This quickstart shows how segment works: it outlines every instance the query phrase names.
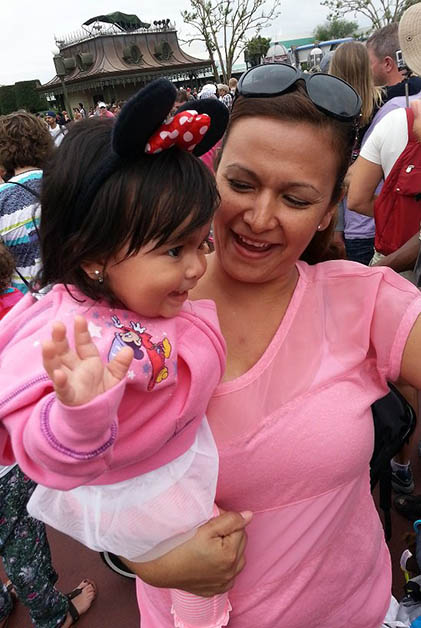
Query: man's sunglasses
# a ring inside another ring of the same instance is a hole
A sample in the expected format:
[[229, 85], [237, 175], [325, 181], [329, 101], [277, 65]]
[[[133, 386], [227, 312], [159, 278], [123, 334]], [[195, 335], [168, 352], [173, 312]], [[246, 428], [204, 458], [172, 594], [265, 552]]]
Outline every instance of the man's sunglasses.
[[360, 115], [361, 105], [361, 99], [357, 92], [347, 83], [341, 79], [332, 75], [322, 73], [306, 74], [285, 63], [272, 63], [255, 66], [244, 73], [239, 80], [237, 87], [237, 96], [252, 97], [271, 97], [283, 94], [295, 83], [299, 80], [304, 80], [308, 97], [319, 110], [328, 115], [343, 121], [351, 121]]

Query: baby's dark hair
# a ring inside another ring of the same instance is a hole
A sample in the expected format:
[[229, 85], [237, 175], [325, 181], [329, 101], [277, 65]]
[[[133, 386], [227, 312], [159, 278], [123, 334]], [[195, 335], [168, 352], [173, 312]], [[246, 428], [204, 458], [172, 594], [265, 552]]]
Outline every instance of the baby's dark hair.
[[4, 243], [0, 241], [0, 293], [4, 292], [6, 288], [10, 286], [11, 278], [15, 268], [15, 260], [12, 254], [8, 248]]
[[[181, 239], [210, 221], [219, 203], [219, 198], [213, 176], [205, 165], [194, 155], [175, 147], [155, 155], [143, 154], [132, 160], [125, 160], [101, 186], [87, 211], [80, 216], [80, 212], [73, 211], [83, 200], [85, 192], [105, 157], [110, 152], [110, 138], [114, 121], [106, 119], [86, 119], [73, 126], [44, 170], [41, 198], [41, 214], [40, 237], [43, 268], [41, 278], [41, 286], [57, 283], [75, 286], [87, 296], [94, 299], [107, 298], [111, 303], [114, 299], [106, 280], [102, 283], [90, 279], [82, 269], [82, 263], [97, 262], [104, 265], [126, 245], [127, 257], [138, 252], [141, 248], [152, 241], [156, 241], [156, 248], [170, 239], [178, 229], [177, 236]], [[180, 233], [180, 224], [185, 226]]]

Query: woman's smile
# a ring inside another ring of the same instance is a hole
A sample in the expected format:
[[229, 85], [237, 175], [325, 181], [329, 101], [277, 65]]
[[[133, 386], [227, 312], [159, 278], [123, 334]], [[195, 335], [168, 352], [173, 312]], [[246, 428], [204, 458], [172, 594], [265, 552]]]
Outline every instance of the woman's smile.
[[[237, 280], [256, 283], [277, 282], [281, 276], [290, 276], [291, 271], [317, 230], [324, 229], [328, 226], [335, 208], [331, 200], [337, 167], [337, 159], [330, 149], [330, 138], [318, 129], [308, 125], [300, 126], [267, 118], [256, 118], [251, 126], [248, 119], [237, 121], [232, 128], [224, 149], [217, 173], [217, 181], [222, 200], [214, 221], [215, 245], [218, 252], [218, 260], [229, 275]], [[319, 153], [325, 155], [323, 161], [315, 167], [314, 156]], [[251, 155], [249, 148], [250, 143], [254, 147]]]
[[238, 249], [240, 253], [250, 257], [250, 253], [254, 257], [265, 257], [277, 245], [263, 240], [259, 240], [252, 238], [247, 237], [235, 232], [236, 231], [231, 230], [234, 242]]

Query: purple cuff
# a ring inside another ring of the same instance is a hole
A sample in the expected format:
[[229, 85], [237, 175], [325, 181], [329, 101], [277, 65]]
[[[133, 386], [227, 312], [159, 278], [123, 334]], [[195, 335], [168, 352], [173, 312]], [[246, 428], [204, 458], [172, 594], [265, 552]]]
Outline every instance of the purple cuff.
[[51, 447], [58, 451], [62, 454], [78, 460], [89, 460], [102, 455], [114, 444], [118, 431], [117, 411], [125, 388], [124, 380], [116, 386], [83, 406], [71, 407], [63, 404], [57, 400], [54, 393], [47, 396], [41, 408], [40, 419], [41, 432]]

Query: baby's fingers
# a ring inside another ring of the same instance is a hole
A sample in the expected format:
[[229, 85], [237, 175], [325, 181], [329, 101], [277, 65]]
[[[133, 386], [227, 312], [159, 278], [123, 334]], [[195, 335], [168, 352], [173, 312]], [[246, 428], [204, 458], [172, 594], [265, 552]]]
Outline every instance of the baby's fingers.
[[83, 360], [84, 359], [94, 357], [99, 357], [98, 349], [93, 341], [88, 329], [88, 325], [86, 319], [79, 315], [74, 318], [74, 327], [75, 347], [79, 357]]
[[43, 361], [44, 367], [49, 377], [52, 382], [58, 399], [65, 404], [71, 404], [74, 392], [68, 382], [68, 377], [65, 371], [61, 367], [61, 360], [56, 352], [54, 343], [51, 341], [47, 341], [43, 344], [42, 349]]
[[55, 349], [55, 346], [53, 342], [49, 340], [42, 343], [42, 353], [43, 365], [50, 379], [53, 380], [53, 376], [54, 370], [59, 368], [61, 364], [60, 360]]
[[114, 380], [121, 381], [126, 375], [132, 361], [133, 357], [133, 350], [129, 347], [125, 347], [119, 351], [112, 361], [108, 363], [107, 368], [109, 373]]
[[60, 322], [53, 322], [51, 339], [42, 343], [42, 355], [44, 367], [51, 379], [53, 379], [53, 371], [60, 368], [63, 364], [62, 358], [65, 353], [69, 351], [69, 348], [66, 335], [66, 327]]

